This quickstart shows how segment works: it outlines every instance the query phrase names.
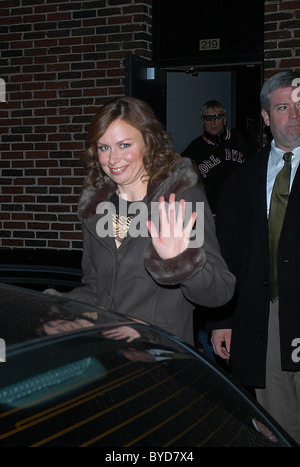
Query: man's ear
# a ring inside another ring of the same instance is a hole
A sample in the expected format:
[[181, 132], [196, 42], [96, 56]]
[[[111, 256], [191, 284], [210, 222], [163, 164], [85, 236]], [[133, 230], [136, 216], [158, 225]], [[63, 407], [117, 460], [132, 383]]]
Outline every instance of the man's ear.
[[263, 118], [264, 122], [266, 126], [270, 126], [270, 121], [269, 116], [266, 110], [264, 109], [262, 109], [261, 114]]

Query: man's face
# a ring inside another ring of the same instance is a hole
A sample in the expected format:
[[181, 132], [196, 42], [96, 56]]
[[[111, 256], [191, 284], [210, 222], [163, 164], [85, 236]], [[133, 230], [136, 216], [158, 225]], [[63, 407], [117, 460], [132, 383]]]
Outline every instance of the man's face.
[[[215, 108], [210, 108], [206, 110], [203, 114], [202, 119], [202, 123], [205, 130], [207, 132], [212, 135], [216, 136], [224, 132], [226, 124], [227, 124], [227, 119], [226, 117], [221, 110], [214, 107]], [[210, 116], [212, 117], [209, 121], [204, 118], [205, 116]], [[219, 120], [211, 116], [215, 116], [216, 115], [220, 116]]]
[[277, 147], [287, 152], [292, 150], [296, 147], [300, 146], [300, 98], [293, 92], [295, 88], [289, 87], [281, 88], [270, 94], [270, 109], [269, 113], [264, 109], [262, 109], [262, 116], [266, 125], [269, 126]]

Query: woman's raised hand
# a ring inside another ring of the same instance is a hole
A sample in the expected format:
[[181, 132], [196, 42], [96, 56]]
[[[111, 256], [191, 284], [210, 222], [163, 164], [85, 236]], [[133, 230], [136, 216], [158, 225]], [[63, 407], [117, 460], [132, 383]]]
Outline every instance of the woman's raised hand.
[[185, 218], [185, 210], [186, 204], [185, 200], [181, 199], [178, 204], [178, 211], [176, 215], [175, 193], [171, 193], [169, 197], [169, 203], [166, 202], [163, 196], [159, 198], [159, 232], [152, 220], [147, 222], [147, 226], [152, 239], [153, 245], [161, 259], [168, 259], [173, 258], [187, 249], [190, 239], [191, 232], [197, 216], [196, 212], [192, 212], [191, 216], [184, 228]]

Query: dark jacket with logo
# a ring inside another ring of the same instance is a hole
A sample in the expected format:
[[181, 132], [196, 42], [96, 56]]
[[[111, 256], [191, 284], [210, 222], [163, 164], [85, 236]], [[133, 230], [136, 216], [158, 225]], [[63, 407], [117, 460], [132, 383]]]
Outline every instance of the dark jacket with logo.
[[228, 302], [234, 293], [235, 279], [228, 269], [221, 255], [215, 232], [213, 217], [190, 160], [184, 158], [176, 170], [170, 173], [167, 179], [155, 185], [149, 185], [146, 200], [147, 214], [142, 220], [145, 224], [152, 208], [162, 194], [168, 199], [170, 193], [175, 192], [178, 200], [182, 198], [191, 203], [204, 203], [204, 242], [202, 246], [194, 247], [171, 259], [163, 260], [159, 257], [154, 249], [149, 235], [133, 237], [130, 224], [128, 235], [117, 250], [113, 236], [103, 236], [99, 231], [99, 222], [104, 214], [97, 214], [115, 191], [117, 186], [107, 177], [104, 185], [100, 188], [86, 189], [82, 194], [79, 205], [79, 215], [83, 225], [83, 256], [82, 260], [83, 278], [83, 287], [77, 288], [65, 295], [73, 299], [104, 307], [145, 321], [165, 330], [189, 343], [193, 343], [193, 316], [194, 302], [210, 307], [220, 306]]
[[[270, 148], [269, 143], [263, 150], [234, 172], [224, 187], [216, 217], [217, 231], [222, 253], [230, 269], [237, 277], [235, 304], [234, 312], [232, 316], [217, 323], [210, 323], [209, 328], [232, 328], [231, 356], [230, 360], [233, 375], [243, 384], [256, 387], [263, 387], [265, 383], [265, 367], [268, 327], [269, 301], [269, 265], [266, 187], [267, 166]], [[298, 168], [289, 198], [286, 214], [279, 243], [278, 260], [279, 315], [281, 347], [281, 362], [283, 370], [300, 370], [300, 363], [292, 360], [293, 348], [292, 343], [295, 338], [300, 338], [300, 168]]]
[[230, 130], [226, 129], [221, 135], [213, 136], [204, 131], [201, 135], [192, 141], [182, 153], [183, 156], [191, 158], [197, 166], [202, 176], [206, 195], [212, 211], [215, 214], [221, 188], [231, 172], [237, 167], [243, 163], [255, 152], [255, 148], [254, 144], [249, 136], [235, 129]]

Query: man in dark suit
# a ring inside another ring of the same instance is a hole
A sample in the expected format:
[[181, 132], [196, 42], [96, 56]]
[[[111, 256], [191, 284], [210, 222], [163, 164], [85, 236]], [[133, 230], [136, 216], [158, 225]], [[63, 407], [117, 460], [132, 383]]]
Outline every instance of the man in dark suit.
[[[229, 359], [233, 377], [246, 386], [255, 388], [257, 399], [264, 407], [296, 441], [300, 444], [300, 171], [298, 167], [300, 159], [300, 73], [289, 71], [276, 74], [264, 83], [260, 94], [262, 114], [265, 124], [270, 127], [273, 139], [257, 154], [235, 171], [226, 184], [222, 193], [216, 217], [217, 232], [223, 256], [237, 279], [236, 293], [232, 305], [233, 311], [230, 316], [209, 325], [212, 330], [212, 342], [216, 354], [225, 359]], [[284, 219], [279, 227], [280, 215]]]

